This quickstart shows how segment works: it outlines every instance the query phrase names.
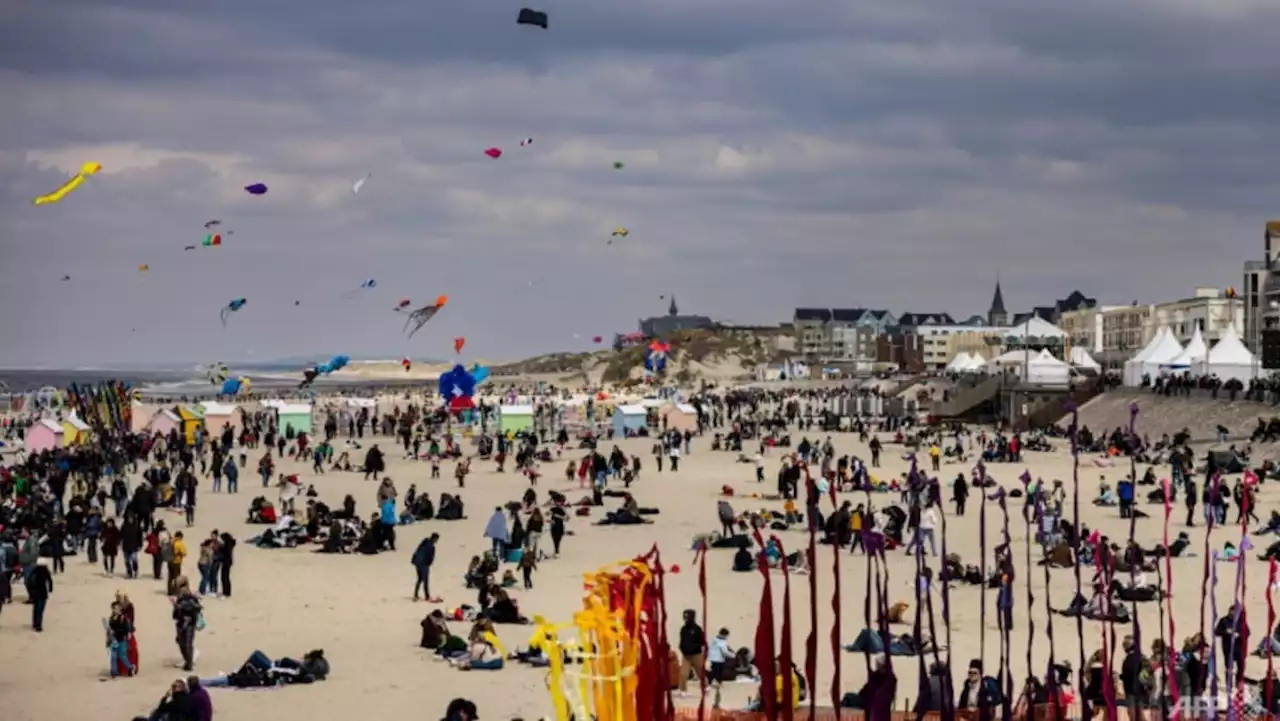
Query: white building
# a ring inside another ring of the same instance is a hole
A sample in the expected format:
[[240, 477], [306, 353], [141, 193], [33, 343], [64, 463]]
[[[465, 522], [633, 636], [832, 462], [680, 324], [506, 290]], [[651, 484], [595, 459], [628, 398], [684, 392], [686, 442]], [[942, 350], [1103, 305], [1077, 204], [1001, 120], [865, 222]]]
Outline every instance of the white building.
[[1164, 303], [1122, 306], [1103, 306], [1063, 313], [1062, 326], [1070, 336], [1072, 344], [1085, 346], [1105, 368], [1116, 370], [1139, 351], [1149, 345], [1161, 327], [1167, 327], [1172, 337], [1181, 345], [1186, 345], [1199, 329], [1205, 342], [1214, 343], [1234, 324], [1237, 329], [1245, 324], [1245, 301], [1212, 287], [1197, 287], [1192, 297]]

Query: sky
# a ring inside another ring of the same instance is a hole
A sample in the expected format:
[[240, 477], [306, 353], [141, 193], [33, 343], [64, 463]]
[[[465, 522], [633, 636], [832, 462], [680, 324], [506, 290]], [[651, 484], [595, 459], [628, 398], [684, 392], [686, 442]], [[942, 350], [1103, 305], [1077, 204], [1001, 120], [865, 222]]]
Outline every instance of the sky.
[[[1280, 56], [1273, 45], [1280, 7], [1274, 0], [788, 0], [544, 0], [549, 30], [515, 24], [520, 4], [506, 0], [378, 0], [358, 3], [327, 0], [5, 0], [0, 3], [0, 318], [0, 367], [83, 365], [102, 362], [245, 360], [339, 352], [361, 357], [448, 357], [455, 335], [468, 338], [463, 355], [496, 359], [591, 347], [590, 337], [634, 330], [638, 318], [666, 312], [662, 295], [676, 294], [682, 311], [740, 323], [788, 322], [796, 306], [884, 307], [896, 312], [985, 313], [998, 274], [1010, 312], [1050, 303], [1077, 288], [1107, 305], [1189, 297], [1195, 285], [1239, 285], [1242, 260], [1261, 256], [1263, 223], [1280, 212]], [[449, 305], [411, 340], [392, 309], [402, 297], [424, 302], [447, 293]], [[104, 169], [58, 205], [32, 205], [89, 160]], [[184, 252], [215, 218], [223, 221], [224, 245]], [[249, 301], [223, 328], [218, 310], [239, 296]], [[270, 186], [264, 197], [242, 191], [256, 181]], [[608, 244], [619, 225], [631, 234]], [[376, 289], [352, 293], [368, 277]], [[371, 172], [358, 196], [350, 187]]]

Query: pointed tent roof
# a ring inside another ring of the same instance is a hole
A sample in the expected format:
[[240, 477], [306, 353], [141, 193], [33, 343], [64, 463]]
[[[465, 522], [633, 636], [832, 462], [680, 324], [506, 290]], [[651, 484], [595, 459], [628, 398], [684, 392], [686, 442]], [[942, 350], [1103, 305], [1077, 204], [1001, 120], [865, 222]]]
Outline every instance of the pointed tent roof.
[[1203, 360], [1208, 353], [1208, 348], [1204, 340], [1199, 326], [1197, 326], [1190, 341], [1180, 354], [1168, 362], [1168, 365], [1176, 367], [1188, 367], [1193, 363]]
[[1166, 326], [1165, 331], [1160, 341], [1151, 351], [1151, 353], [1143, 362], [1147, 363], [1166, 364], [1182, 353], [1183, 347], [1172, 333]]
[[1218, 342], [1208, 353], [1206, 358], [1208, 365], [1252, 365], [1255, 361], [1253, 354], [1245, 347], [1235, 330], [1234, 325], [1229, 325]]
[[968, 369], [972, 362], [972, 357], [966, 352], [962, 351], [951, 360], [946, 366], [947, 370], [954, 371], [960, 371]]
[[1131, 358], [1130, 361], [1142, 362], [1148, 360], [1156, 348], [1160, 345], [1164, 338], [1169, 332], [1168, 326], [1161, 326], [1150, 342], [1140, 351]]
[[972, 361], [971, 368], [976, 369], [980, 369], [986, 365], [986, 359], [980, 351], [976, 351], [971, 355]]
[[1072, 365], [1079, 367], [1098, 370], [1102, 367], [1096, 362], [1085, 348], [1078, 346], [1074, 346], [1071, 350], [1070, 360]]

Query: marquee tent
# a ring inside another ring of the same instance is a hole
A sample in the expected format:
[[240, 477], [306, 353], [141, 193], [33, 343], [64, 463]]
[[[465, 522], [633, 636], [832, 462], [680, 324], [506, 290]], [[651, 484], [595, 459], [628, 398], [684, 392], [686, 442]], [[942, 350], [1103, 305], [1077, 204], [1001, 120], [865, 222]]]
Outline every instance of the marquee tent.
[[1208, 353], [1208, 348], [1198, 325], [1192, 337], [1180, 354], [1165, 364], [1166, 368], [1174, 370], [1189, 370], [1193, 364], [1204, 360]]
[[965, 372], [969, 370], [973, 359], [968, 353], [962, 351], [953, 358], [946, 366], [946, 370], [952, 372]]
[[1101, 371], [1101, 366], [1096, 362], [1084, 347], [1076, 346], [1071, 348], [1070, 357], [1071, 365], [1080, 368], [1098, 371]]
[[1209, 351], [1206, 358], [1193, 366], [1196, 375], [1215, 375], [1223, 381], [1235, 379], [1246, 383], [1258, 375], [1258, 364], [1252, 353], [1244, 346], [1232, 324], [1223, 333], [1221, 338]]
[[1159, 374], [1161, 365], [1172, 360], [1182, 352], [1182, 346], [1171, 333], [1167, 326], [1161, 326], [1156, 335], [1146, 347], [1124, 364], [1124, 382], [1125, 386], [1140, 386], [1145, 375], [1155, 376]]
[[1045, 385], [1067, 385], [1070, 381], [1072, 370], [1071, 366], [1053, 356], [1046, 350], [1041, 350], [1039, 354], [1033, 354], [1027, 364], [1027, 382]]

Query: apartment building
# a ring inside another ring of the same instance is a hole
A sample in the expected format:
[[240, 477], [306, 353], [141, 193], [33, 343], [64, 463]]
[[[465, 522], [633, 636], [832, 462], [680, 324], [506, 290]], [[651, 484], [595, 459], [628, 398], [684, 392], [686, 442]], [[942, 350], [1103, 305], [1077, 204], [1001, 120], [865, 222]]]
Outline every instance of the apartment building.
[[807, 358], [817, 361], [842, 362], [852, 363], [859, 370], [871, 370], [877, 358], [877, 338], [899, 322], [888, 310], [859, 308], [796, 308], [793, 322], [797, 349]]
[[1162, 326], [1166, 326], [1184, 346], [1199, 328], [1207, 343], [1214, 344], [1228, 327], [1234, 325], [1238, 332], [1245, 324], [1246, 300], [1210, 287], [1197, 287], [1191, 297], [1157, 304], [1134, 304], [1126, 306], [1097, 306], [1063, 313], [1060, 322], [1072, 345], [1085, 347], [1104, 367], [1115, 369], [1147, 345]]

